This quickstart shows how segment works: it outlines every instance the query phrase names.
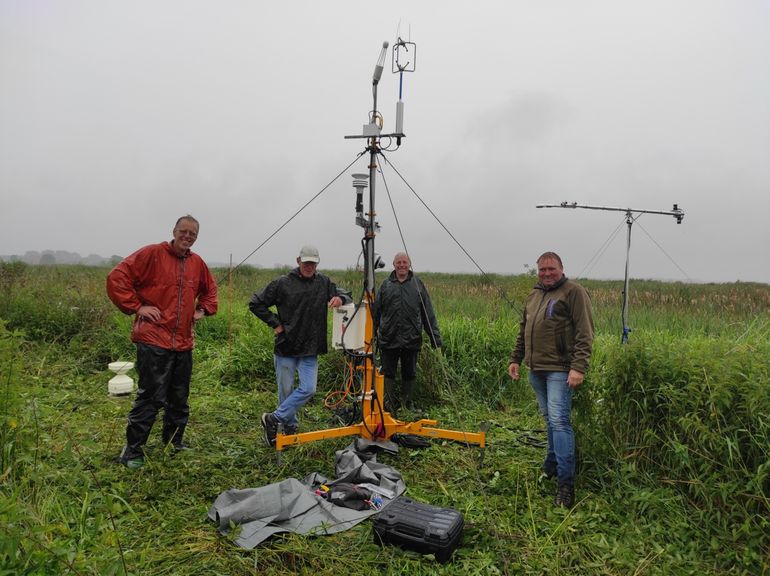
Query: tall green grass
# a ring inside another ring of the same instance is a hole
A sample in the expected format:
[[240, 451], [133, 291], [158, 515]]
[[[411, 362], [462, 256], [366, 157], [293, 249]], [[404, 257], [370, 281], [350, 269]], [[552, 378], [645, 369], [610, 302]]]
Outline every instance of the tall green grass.
[[581, 391], [577, 404], [580, 440], [586, 459], [604, 468], [606, 474], [595, 477], [598, 482], [616, 482], [619, 477], [641, 479], [647, 484], [674, 487], [699, 514], [713, 545], [730, 547], [728, 565], [756, 566], [766, 559], [770, 521], [770, 363], [770, 327], [766, 324], [748, 330], [740, 340], [718, 339], [696, 336], [685, 339], [668, 331], [640, 335], [628, 346], [605, 344], [600, 347], [604, 355], [591, 375], [591, 384]]
[[[507, 378], [507, 360], [517, 332], [519, 309], [534, 280], [530, 277], [423, 274], [438, 314], [445, 345], [440, 355], [425, 345], [419, 359], [419, 405], [443, 426], [472, 430], [483, 420], [492, 423], [482, 466], [477, 451], [443, 441], [424, 451], [405, 450], [387, 460], [405, 474], [410, 496], [460, 509], [466, 517], [465, 543], [451, 563], [443, 567], [416, 555], [373, 545], [368, 524], [330, 538], [280, 537], [252, 552], [237, 550], [205, 520], [205, 510], [219, 492], [231, 487], [257, 486], [318, 470], [331, 475], [334, 452], [348, 443], [348, 439], [310, 444], [286, 451], [281, 462], [259, 442], [259, 414], [275, 404], [271, 332], [246, 309], [247, 298], [281, 271], [241, 268], [230, 278], [220, 270], [220, 314], [198, 324], [189, 439], [197, 449], [175, 457], [160, 445], [155, 432], [148, 445], [148, 466], [134, 473], [110, 463], [121, 447], [130, 400], [106, 396], [107, 362], [135, 355], [128, 336], [131, 319], [116, 311], [103, 293], [107, 269], [0, 265], [0, 464], [0, 574], [281, 574], [292, 573], [525, 574], [770, 574], [770, 451], [770, 287], [756, 284], [688, 285], [640, 281], [632, 282], [631, 343], [620, 345], [619, 282], [585, 281], [594, 303], [598, 335], [591, 370], [574, 400], [579, 453], [578, 504], [571, 513], [552, 509], [553, 485], [538, 478], [543, 427], [528, 384]], [[340, 385], [343, 361], [336, 350], [322, 359], [318, 398], [303, 411], [303, 427], [320, 428], [335, 424], [319, 397]], [[360, 294], [360, 273], [351, 270], [328, 272], [340, 285]]]

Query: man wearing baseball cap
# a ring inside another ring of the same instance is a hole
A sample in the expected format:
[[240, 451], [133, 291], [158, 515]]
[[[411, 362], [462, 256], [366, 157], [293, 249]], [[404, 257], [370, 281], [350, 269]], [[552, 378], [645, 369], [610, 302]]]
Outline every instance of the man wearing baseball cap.
[[[296, 434], [298, 429], [297, 413], [314, 395], [317, 383], [318, 355], [327, 353], [327, 310], [353, 301], [349, 294], [341, 290], [326, 276], [316, 271], [320, 259], [318, 249], [310, 244], [301, 248], [297, 261], [298, 266], [288, 273], [273, 280], [260, 292], [253, 295], [249, 303], [249, 310], [274, 330], [274, 359], [278, 392], [278, 406], [275, 411], [262, 414], [261, 420], [265, 442], [270, 446], [274, 446], [278, 425], [282, 423], [285, 434]], [[299, 383], [295, 389], [295, 373], [298, 374]], [[270, 310], [274, 305], [276, 312]]]

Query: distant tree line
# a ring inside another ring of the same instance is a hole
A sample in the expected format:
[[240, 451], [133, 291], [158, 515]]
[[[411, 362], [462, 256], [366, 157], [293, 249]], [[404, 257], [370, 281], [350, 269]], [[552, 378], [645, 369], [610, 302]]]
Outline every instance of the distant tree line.
[[45, 250], [41, 252], [35, 251], [28, 251], [21, 255], [0, 255], [0, 261], [11, 262], [22, 262], [32, 265], [80, 265], [93, 266], [114, 265], [121, 261], [124, 257], [116, 255], [105, 257], [95, 254], [91, 254], [85, 257], [77, 253], [60, 250]]

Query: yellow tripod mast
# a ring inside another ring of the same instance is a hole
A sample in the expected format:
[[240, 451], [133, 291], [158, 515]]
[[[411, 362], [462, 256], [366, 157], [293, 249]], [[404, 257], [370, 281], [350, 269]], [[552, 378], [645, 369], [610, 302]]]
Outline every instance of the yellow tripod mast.
[[[388, 43], [384, 41], [373, 76], [373, 97], [374, 103], [368, 124], [364, 125], [362, 135], [348, 136], [344, 138], [362, 138], [368, 140], [369, 164], [369, 209], [367, 213], [363, 212], [363, 191], [366, 186], [366, 174], [356, 174], [354, 184], [357, 191], [357, 224], [364, 229], [364, 296], [357, 313], [365, 312], [364, 345], [359, 357], [362, 361], [355, 364], [348, 359], [350, 372], [359, 371], [363, 382], [363, 390], [360, 397], [362, 421], [353, 425], [289, 435], [279, 432], [276, 437], [276, 450], [280, 451], [287, 447], [327, 439], [349, 436], [357, 436], [372, 440], [386, 440], [395, 434], [408, 434], [447, 439], [485, 447], [485, 431], [468, 432], [436, 428], [437, 421], [428, 419], [411, 422], [403, 422], [393, 417], [384, 407], [384, 377], [375, 366], [374, 331], [372, 310], [375, 296], [375, 271], [377, 263], [374, 247], [374, 242], [378, 226], [375, 219], [375, 194], [377, 155], [381, 154], [380, 139], [384, 137], [396, 140], [399, 144], [404, 135], [402, 131], [403, 104], [399, 98], [397, 109], [396, 133], [381, 135], [382, 117], [377, 110], [377, 87], [382, 74]], [[412, 71], [406, 67], [414, 63], [414, 45], [399, 39], [394, 47], [394, 72]], [[411, 50], [411, 60], [404, 66], [397, 63], [399, 56]]]

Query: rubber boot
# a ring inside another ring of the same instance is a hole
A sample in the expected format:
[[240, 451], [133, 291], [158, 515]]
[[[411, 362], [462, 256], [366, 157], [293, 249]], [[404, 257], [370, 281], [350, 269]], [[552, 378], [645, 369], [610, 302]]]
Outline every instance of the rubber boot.
[[396, 388], [396, 383], [393, 378], [385, 377], [384, 380], [384, 407], [387, 412], [389, 412], [395, 416], [395, 411], [398, 400], [397, 401]]
[[413, 394], [415, 386], [415, 379], [405, 380], [407, 379], [402, 379], [401, 399], [401, 403], [404, 408], [413, 412], [414, 408], [413, 399]]
[[176, 426], [165, 421], [162, 434], [163, 444], [167, 446], [170, 442], [175, 450], [182, 450], [188, 446], [182, 441], [186, 426]]

